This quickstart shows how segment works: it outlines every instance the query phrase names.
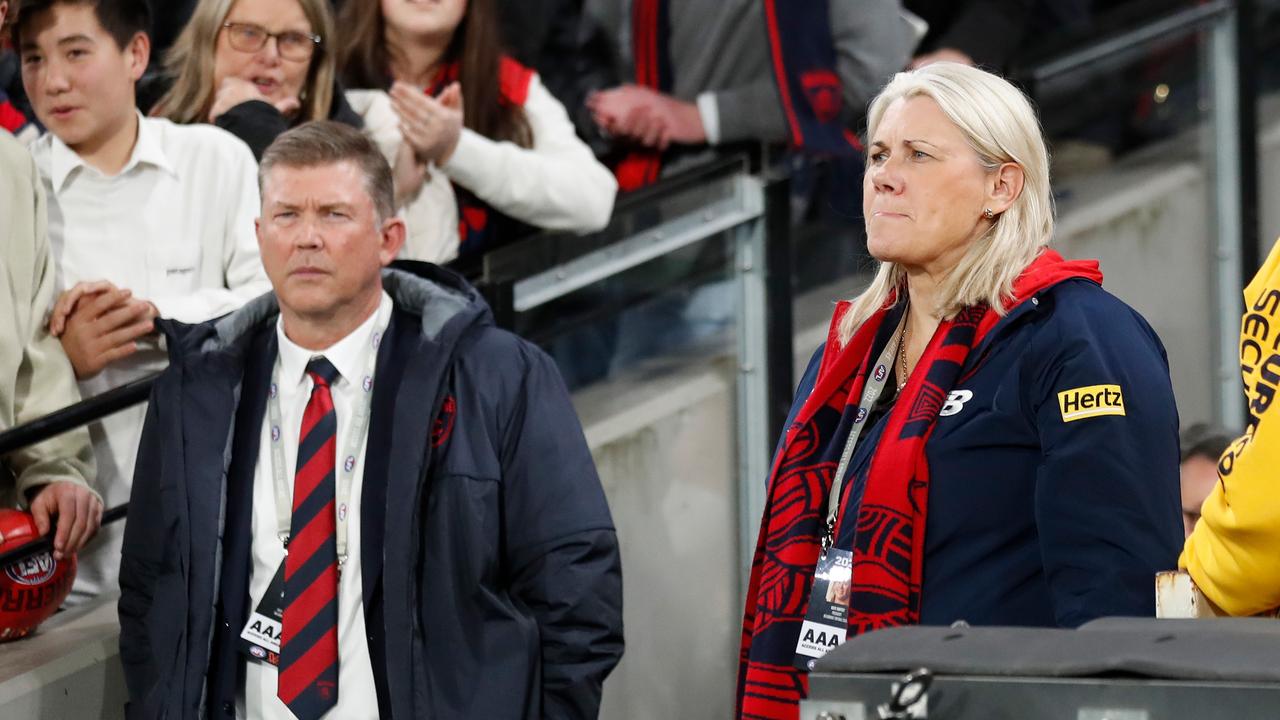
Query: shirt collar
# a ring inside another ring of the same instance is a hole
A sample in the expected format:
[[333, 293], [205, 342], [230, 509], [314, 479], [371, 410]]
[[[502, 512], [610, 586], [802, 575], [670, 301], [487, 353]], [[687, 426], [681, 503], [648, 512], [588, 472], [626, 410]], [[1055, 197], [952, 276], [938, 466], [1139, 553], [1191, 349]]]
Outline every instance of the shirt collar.
[[[124, 175], [138, 165], [144, 163], [158, 168], [176, 176], [176, 171], [166, 154], [158, 132], [151, 121], [135, 110], [138, 118], [138, 135], [129, 159], [118, 175]], [[74, 171], [80, 168], [97, 173], [96, 169], [91, 168], [78, 154], [64, 143], [56, 136], [51, 133], [51, 180], [55, 190], [61, 190]]]
[[392, 300], [386, 292], [382, 291], [378, 309], [356, 329], [326, 349], [315, 351], [302, 348], [287, 337], [284, 331], [282, 319], [278, 319], [276, 328], [280, 362], [280, 382], [283, 388], [296, 387], [304, 381], [306, 366], [312, 358], [322, 355], [334, 365], [341, 377], [335, 384], [349, 383], [365, 371], [366, 352], [373, 351], [373, 334], [385, 326], [392, 310]]

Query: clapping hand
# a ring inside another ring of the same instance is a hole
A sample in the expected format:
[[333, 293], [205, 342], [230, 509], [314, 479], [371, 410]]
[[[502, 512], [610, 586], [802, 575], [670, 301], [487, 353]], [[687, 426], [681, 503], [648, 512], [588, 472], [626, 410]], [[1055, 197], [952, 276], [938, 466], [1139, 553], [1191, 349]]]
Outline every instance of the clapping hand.
[[605, 132], [616, 137], [622, 137], [649, 148], [664, 150], [672, 143], [696, 145], [707, 143], [707, 137], [697, 106], [645, 87], [629, 84], [594, 93], [588, 97], [586, 104], [598, 126]]
[[424, 165], [432, 163], [438, 166], [444, 165], [452, 155], [460, 140], [464, 116], [461, 89], [457, 81], [451, 84], [435, 99], [411, 85], [397, 80], [393, 85], [390, 92], [393, 107], [399, 118], [399, 128], [406, 141], [413, 150], [417, 160]]

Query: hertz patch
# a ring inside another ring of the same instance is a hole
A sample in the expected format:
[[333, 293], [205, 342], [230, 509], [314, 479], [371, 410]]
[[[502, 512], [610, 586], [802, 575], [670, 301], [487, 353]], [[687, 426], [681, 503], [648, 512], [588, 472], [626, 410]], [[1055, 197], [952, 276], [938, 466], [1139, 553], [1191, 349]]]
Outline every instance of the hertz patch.
[[1121, 386], [1115, 385], [1094, 385], [1067, 390], [1058, 393], [1058, 399], [1061, 415], [1064, 422], [1070, 422], [1082, 419], [1109, 415], [1126, 416]]

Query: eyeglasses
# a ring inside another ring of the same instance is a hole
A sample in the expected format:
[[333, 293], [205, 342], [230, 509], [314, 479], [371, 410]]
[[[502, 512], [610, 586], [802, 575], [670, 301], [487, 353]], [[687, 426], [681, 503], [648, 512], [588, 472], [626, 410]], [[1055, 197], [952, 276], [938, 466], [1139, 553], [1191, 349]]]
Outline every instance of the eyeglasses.
[[261, 26], [249, 23], [225, 22], [222, 27], [227, 29], [229, 45], [237, 51], [252, 53], [262, 50], [270, 38], [276, 38], [277, 51], [282, 58], [297, 61], [308, 61], [323, 39], [318, 35], [294, 31], [287, 31], [279, 33], [271, 33]]

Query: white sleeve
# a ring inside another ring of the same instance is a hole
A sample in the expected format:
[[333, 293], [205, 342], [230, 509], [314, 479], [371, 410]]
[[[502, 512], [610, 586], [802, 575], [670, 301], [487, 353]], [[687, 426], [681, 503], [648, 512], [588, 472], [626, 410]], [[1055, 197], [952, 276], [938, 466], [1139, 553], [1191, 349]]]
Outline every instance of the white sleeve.
[[535, 75], [531, 82], [524, 110], [532, 131], [533, 147], [526, 150], [510, 142], [496, 142], [465, 128], [451, 159], [441, 168], [450, 179], [499, 211], [519, 221], [545, 229], [589, 232], [601, 229], [608, 223], [617, 191], [617, 183], [611, 172], [595, 158], [588, 146], [578, 138], [563, 106], [546, 89]]
[[262, 264], [256, 236], [255, 223], [260, 207], [257, 179], [257, 166], [250, 150], [244, 143], [237, 140], [223, 149], [223, 172], [212, 178], [202, 180], [211, 183], [209, 197], [211, 201], [222, 201], [225, 223], [222, 238], [222, 285], [203, 287], [190, 294], [151, 298], [163, 317], [190, 323], [202, 322], [236, 310], [247, 301], [272, 289]]
[[718, 103], [714, 92], [701, 92], [696, 99], [696, 104], [708, 144], [713, 146], [719, 144], [721, 140]]
[[[439, 263], [448, 262], [457, 256], [459, 242], [458, 213], [456, 199], [448, 178], [432, 165], [423, 186], [397, 210], [406, 224], [407, 236], [398, 258]], [[347, 90], [347, 101], [364, 122], [364, 132], [374, 141], [392, 168], [403, 140], [398, 120], [387, 94], [380, 90]]]
[[398, 121], [387, 93], [381, 90], [369, 89], [345, 90], [345, 97], [348, 104], [361, 118], [364, 124], [363, 131], [377, 146], [389, 164], [393, 167], [402, 139], [398, 126]]

